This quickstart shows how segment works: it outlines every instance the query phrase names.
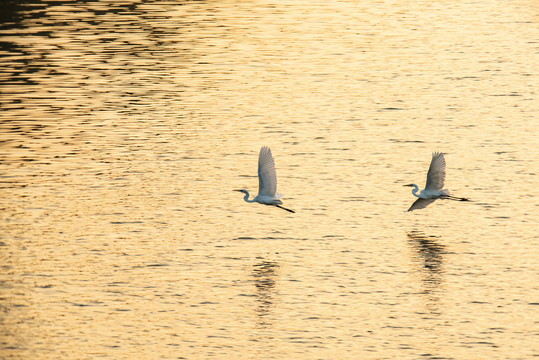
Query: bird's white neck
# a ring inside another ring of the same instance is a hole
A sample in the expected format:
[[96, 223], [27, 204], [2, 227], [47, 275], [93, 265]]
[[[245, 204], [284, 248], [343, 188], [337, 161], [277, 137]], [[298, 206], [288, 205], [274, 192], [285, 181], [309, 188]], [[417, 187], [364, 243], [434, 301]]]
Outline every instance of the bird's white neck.
[[242, 190], [243, 193], [245, 193], [244, 200], [245, 201], [249, 203], [251, 203], [255, 202], [254, 198], [251, 200], [247, 199], [249, 198], [249, 194], [247, 190]]
[[412, 194], [416, 197], [420, 197], [419, 196], [417, 193], [417, 192], [419, 189], [419, 188], [416, 184], [412, 184], [413, 188], [412, 190]]

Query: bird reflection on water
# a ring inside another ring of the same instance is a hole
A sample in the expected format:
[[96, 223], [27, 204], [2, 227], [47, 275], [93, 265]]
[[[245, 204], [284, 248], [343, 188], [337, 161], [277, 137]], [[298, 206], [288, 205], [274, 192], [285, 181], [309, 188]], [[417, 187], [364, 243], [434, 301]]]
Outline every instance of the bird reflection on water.
[[264, 326], [272, 325], [267, 318], [273, 304], [273, 297], [275, 292], [276, 278], [278, 275], [277, 271], [279, 267], [278, 263], [266, 260], [263, 260], [253, 266], [252, 275], [254, 278], [254, 282], [256, 289], [256, 296], [258, 304], [256, 311], [259, 321], [259, 325]]
[[414, 262], [418, 265], [418, 269], [422, 279], [423, 288], [423, 292], [427, 297], [427, 303], [432, 312], [438, 312], [433, 308], [439, 299], [439, 292], [444, 276], [443, 264], [444, 264], [445, 245], [441, 244], [438, 237], [434, 236], [429, 236], [420, 231], [412, 230], [407, 235], [409, 243], [414, 251]]

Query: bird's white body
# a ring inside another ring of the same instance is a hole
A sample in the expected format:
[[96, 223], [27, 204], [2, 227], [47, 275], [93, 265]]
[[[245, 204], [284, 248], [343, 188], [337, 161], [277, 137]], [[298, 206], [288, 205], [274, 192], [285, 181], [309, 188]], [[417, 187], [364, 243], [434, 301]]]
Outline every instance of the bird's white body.
[[237, 190], [244, 193], [245, 195], [244, 200], [247, 202], [251, 203], [256, 202], [267, 205], [271, 205], [282, 204], [282, 201], [278, 199], [283, 195], [277, 194], [274, 197], [261, 195], [259, 194], [252, 199], [250, 200], [248, 199], [250, 195], [248, 191], [244, 189], [242, 190]]
[[428, 199], [436, 199], [442, 196], [444, 196], [449, 195], [449, 191], [445, 189], [441, 190], [424, 189], [419, 192], [419, 194], [417, 194], [418, 189], [419, 189], [417, 185], [415, 184], [411, 184], [415, 187], [412, 191], [413, 195], [419, 198]]
[[411, 211], [424, 208], [433, 202], [437, 199], [447, 199], [463, 201], [469, 201], [468, 199], [450, 196], [448, 189], [443, 189], [446, 171], [445, 170], [446, 166], [444, 156], [442, 153], [436, 152], [432, 154], [432, 158], [427, 175], [426, 187], [417, 194], [419, 188], [416, 184], [404, 185], [413, 187], [412, 192], [413, 195], [418, 198], [407, 211]]
[[244, 199], [245, 201], [250, 203], [257, 202], [266, 205], [273, 205], [293, 213], [295, 211], [279, 206], [283, 203], [280, 199], [282, 195], [276, 193], [277, 183], [277, 179], [274, 160], [270, 148], [266, 146], [263, 146], [260, 151], [259, 155], [258, 166], [259, 190], [258, 194], [253, 199], [249, 200], [249, 193], [246, 189], [236, 190], [245, 194]]

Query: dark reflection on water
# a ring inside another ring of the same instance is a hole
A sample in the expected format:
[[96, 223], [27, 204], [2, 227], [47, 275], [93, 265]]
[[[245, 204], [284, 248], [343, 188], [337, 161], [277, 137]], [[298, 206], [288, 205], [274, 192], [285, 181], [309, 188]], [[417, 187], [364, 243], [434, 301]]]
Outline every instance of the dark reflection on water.
[[256, 296], [258, 304], [256, 311], [257, 316], [259, 320], [258, 325], [263, 326], [267, 326], [271, 325], [271, 323], [266, 316], [269, 315], [274, 302], [273, 300], [275, 293], [276, 280], [278, 276], [277, 270], [279, 269], [279, 264], [275, 262], [266, 260], [263, 260], [253, 266], [252, 275], [254, 278], [254, 282], [256, 289]]
[[187, 41], [180, 35], [188, 28], [170, 18], [167, 11], [170, 7], [180, 7], [183, 3], [157, 6], [138, 1], [125, 1], [75, 2], [69, 1], [31, 2], [17, 1], [4, 4], [1, 11], [3, 35], [0, 44], [3, 65], [0, 69], [0, 80], [3, 86], [0, 102], [3, 108], [11, 110], [9, 122], [19, 121], [18, 126], [26, 130], [28, 122], [44, 124], [53, 120], [63, 121], [65, 115], [87, 115], [101, 111], [114, 111], [120, 113], [142, 113], [151, 109], [157, 97], [166, 102], [170, 95], [173, 99], [181, 85], [170, 78], [182, 65], [178, 63], [189, 57], [189, 43], [184, 46], [176, 43]]
[[186, 39], [185, 34], [199, 25], [195, 21], [186, 24], [169, 14], [171, 10], [183, 8], [182, 3], [128, 1], [110, 1], [88, 2], [56, 1], [19, 1], [3, 2], [0, 7], [1, 19], [0, 55], [2, 59], [0, 70], [1, 93], [0, 106], [4, 111], [0, 112], [0, 162], [13, 164], [43, 161], [47, 165], [67, 156], [74, 156], [90, 150], [96, 154], [102, 153], [104, 143], [113, 143], [117, 146], [130, 146], [133, 140], [127, 137], [118, 138], [117, 134], [126, 133], [141, 135], [133, 127], [142, 126], [144, 131], [149, 129], [145, 122], [150, 122], [156, 129], [151, 135], [162, 133], [161, 123], [172, 121], [177, 122], [183, 103], [185, 64], [191, 62], [197, 39]]
[[418, 265], [418, 270], [421, 276], [423, 287], [423, 292], [427, 297], [427, 303], [431, 312], [437, 312], [436, 308], [436, 304], [439, 300], [440, 295], [439, 290], [444, 279], [444, 263], [445, 245], [441, 243], [439, 237], [426, 235], [422, 231], [412, 230], [407, 235], [409, 243], [414, 251], [414, 262]]
[[[116, 15], [115, 21], [119, 24], [123, 23], [122, 17], [129, 13], [134, 14], [135, 8], [134, 2], [110, 3], [101, 2], [92, 4], [81, 3], [75, 4], [71, 1], [46, 1], [42, 2], [30, 1], [8, 1], [3, 4], [1, 13], [2, 27], [6, 31], [0, 45], [6, 51], [4, 55], [5, 67], [0, 74], [5, 84], [28, 85], [36, 85], [40, 83], [40, 77], [36, 78], [35, 74], [41, 72], [49, 76], [70, 74], [72, 69], [79, 69], [80, 49], [77, 45], [84, 44], [88, 45], [83, 52], [90, 54], [101, 48], [92, 45], [99, 43], [111, 43], [115, 36], [113, 24], [106, 24], [111, 21], [108, 15]], [[73, 60], [71, 68], [59, 66], [58, 58], [68, 54], [65, 50], [69, 50], [69, 55]], [[88, 34], [101, 35], [97, 38], [89, 37]], [[121, 33], [121, 26], [116, 30]]]

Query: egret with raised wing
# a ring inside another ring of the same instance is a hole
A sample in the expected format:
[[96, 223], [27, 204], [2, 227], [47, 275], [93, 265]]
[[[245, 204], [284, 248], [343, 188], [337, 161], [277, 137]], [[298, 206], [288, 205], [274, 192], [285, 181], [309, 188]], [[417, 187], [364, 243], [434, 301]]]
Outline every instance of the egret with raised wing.
[[295, 211], [281, 206], [282, 202], [280, 199], [281, 194], [276, 194], [277, 179], [274, 160], [270, 148], [264, 145], [259, 152], [258, 167], [259, 189], [258, 195], [251, 200], [249, 200], [249, 193], [246, 189], [236, 190], [245, 194], [244, 200], [250, 203], [257, 202], [266, 205], [272, 205], [287, 211], [294, 213]]
[[446, 165], [443, 153], [434, 152], [432, 155], [432, 159], [430, 165], [427, 175], [427, 180], [425, 189], [421, 190], [419, 194], [417, 194], [419, 187], [415, 184], [403, 185], [406, 186], [413, 187], [412, 194], [418, 198], [407, 211], [411, 211], [419, 209], [423, 209], [438, 199], [446, 199], [458, 201], [471, 201], [468, 199], [449, 195], [449, 190], [443, 189], [446, 171], [445, 170]]

